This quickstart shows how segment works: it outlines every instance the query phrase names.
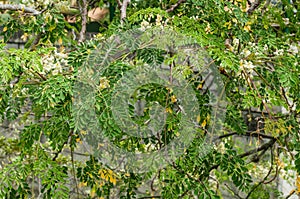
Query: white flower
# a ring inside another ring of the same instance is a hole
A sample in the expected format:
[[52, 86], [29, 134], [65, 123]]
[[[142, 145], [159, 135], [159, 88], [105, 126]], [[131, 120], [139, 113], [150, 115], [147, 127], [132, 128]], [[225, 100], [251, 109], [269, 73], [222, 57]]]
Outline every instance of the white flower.
[[288, 51], [294, 55], [298, 54], [299, 52], [298, 47], [295, 45], [290, 45], [290, 47]]
[[289, 18], [283, 18], [284, 24], [287, 25], [289, 24]]
[[224, 154], [226, 150], [225, 145], [222, 141], [217, 147], [218, 152], [221, 152], [219, 153]]
[[251, 61], [244, 61], [243, 67], [247, 69], [251, 69], [255, 68], [255, 67]]
[[236, 46], [239, 44], [239, 39], [238, 38], [234, 38], [233, 41], [233, 45]]
[[267, 51], [268, 49], [268, 45], [266, 43], [264, 46], [264, 51]]
[[277, 50], [279, 49], [277, 49], [274, 53], [274, 55], [279, 56], [283, 55], [284, 50], [282, 49]]
[[145, 29], [146, 31], [146, 29], [151, 27], [150, 23], [147, 21], [143, 20], [141, 23], [141, 28], [140, 29], [144, 31]]
[[250, 42], [249, 42], [248, 45], [252, 47], [253, 47], [257, 44]]
[[158, 14], [156, 20], [156, 25], [161, 25], [161, 21], [162, 19], [161, 15]]
[[251, 51], [247, 49], [245, 49], [240, 53], [243, 55], [245, 56], [243, 57], [248, 57], [251, 53]]

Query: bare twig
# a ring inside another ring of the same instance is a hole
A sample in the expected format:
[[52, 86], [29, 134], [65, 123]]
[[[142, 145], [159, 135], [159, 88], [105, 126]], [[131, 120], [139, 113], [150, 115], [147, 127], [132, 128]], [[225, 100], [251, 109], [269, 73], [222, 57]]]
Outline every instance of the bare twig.
[[123, 2], [122, 2], [120, 11], [121, 13], [121, 24], [123, 24], [123, 22], [126, 17], [126, 13], [127, 7], [130, 2], [130, 0], [123, 0]]
[[172, 8], [167, 9], [166, 12], [170, 12], [174, 11], [177, 7], [179, 7], [180, 4], [186, 1], [187, 0], [177, 0], [179, 1], [175, 4], [170, 7]]
[[285, 199], [287, 199], [291, 197], [292, 195], [296, 193], [296, 191], [294, 190], [292, 190], [289, 195], [287, 195]]
[[0, 10], [6, 10], [19, 11], [23, 11], [27, 13], [31, 13], [33, 15], [37, 15], [41, 14], [41, 11], [39, 11], [33, 8], [28, 7], [21, 5], [4, 4], [0, 4]]
[[248, 194], [245, 199], [248, 199], [256, 188], [258, 188], [261, 184], [265, 182], [265, 181], [271, 173], [273, 169], [273, 164], [272, 166], [273, 160], [273, 152], [271, 149], [271, 166], [267, 174], [264, 178], [264, 179], [260, 181], [257, 185], [253, 186], [251, 190]]
[[79, 0], [79, 2], [78, 2], [81, 15], [81, 30], [79, 36], [79, 42], [83, 42], [85, 39], [86, 31], [87, 17], [88, 13], [87, 9], [88, 5], [87, 0]]

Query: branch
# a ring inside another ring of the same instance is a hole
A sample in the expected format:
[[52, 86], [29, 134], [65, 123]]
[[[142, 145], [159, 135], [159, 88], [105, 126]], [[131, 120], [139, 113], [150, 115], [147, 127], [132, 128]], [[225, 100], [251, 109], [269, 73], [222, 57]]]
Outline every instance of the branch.
[[85, 39], [86, 31], [87, 17], [88, 13], [87, 9], [88, 5], [87, 0], [81, 0], [81, 1], [79, 0], [78, 4], [79, 4], [80, 11], [81, 15], [81, 29], [79, 37], [79, 42], [83, 42]]
[[130, 0], [123, 0], [123, 2], [122, 2], [120, 11], [121, 13], [121, 23], [123, 23], [123, 22], [126, 17], [126, 11], [127, 7], [130, 2]]
[[33, 15], [37, 15], [41, 14], [41, 12], [36, 10], [33, 8], [28, 7], [21, 5], [4, 4], [0, 4], [0, 10], [6, 10], [19, 11], [23, 11], [27, 13], [32, 13]]
[[[271, 147], [273, 146], [273, 145], [276, 141], [276, 139], [274, 138], [272, 139], [267, 143], [257, 148], [246, 152], [237, 156], [238, 157], [243, 158], [259, 152], [265, 150], [266, 150]], [[213, 170], [218, 168], [220, 164], [216, 164], [212, 166], [209, 170], [210, 173]]]
[[263, 138], [270, 139], [274, 139], [274, 137], [272, 137], [272, 136], [261, 133], [255, 132], [253, 132], [249, 131], [251, 132], [247, 132], [244, 134], [239, 134], [235, 132], [225, 134], [217, 137], [213, 139], [213, 142], [217, 140], [232, 136], [245, 136]]
[[180, 4], [186, 1], [187, 0], [177, 0], [179, 1], [175, 4], [170, 7], [172, 8], [167, 9], [166, 12], [168, 12], [168, 13], [173, 11], [178, 7], [179, 7]]
[[290, 197], [294, 194], [295, 194], [296, 191], [294, 190], [292, 190], [289, 195], [287, 195], [285, 199], [291, 198]]
[[273, 146], [273, 145], [276, 141], [276, 140], [274, 137], [272, 140], [265, 144], [264, 144], [261, 146], [257, 148], [246, 152], [242, 154], [238, 155], [238, 157], [242, 158], [256, 153], [260, 151], [268, 149], [269, 147]]
[[263, 179], [263, 180], [260, 181], [257, 185], [253, 186], [251, 190], [248, 194], [245, 199], [248, 199], [251, 195], [253, 191], [257, 188], [263, 183], [265, 182], [265, 181], [271, 173], [273, 169], [273, 164], [272, 166], [273, 160], [273, 152], [271, 149], [271, 165], [269, 170], [267, 174]]

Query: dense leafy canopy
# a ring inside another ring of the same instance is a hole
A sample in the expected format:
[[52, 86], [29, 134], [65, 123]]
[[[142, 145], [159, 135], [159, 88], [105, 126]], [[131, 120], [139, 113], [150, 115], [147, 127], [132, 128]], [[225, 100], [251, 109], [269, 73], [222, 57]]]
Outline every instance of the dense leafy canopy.
[[[300, 193], [300, 69], [298, 65], [300, 61], [299, 3], [286, 0], [279, 1], [215, 0], [144, 1], [136, 0], [126, 1], [100, 0], [58, 1], [40, 1], [23, 0], [7, 2], [14, 7], [0, 7], [0, 119], [2, 123], [0, 139], [0, 198], [195, 198], [283, 198], [288, 196], [277, 190], [276, 179], [285, 179], [290, 182], [293, 188], [286, 193], [291, 195]], [[141, 48], [116, 58], [103, 69], [95, 97], [94, 108], [103, 133], [117, 147], [138, 153], [145, 153], [159, 150], [181, 135], [180, 119], [183, 117], [176, 96], [172, 90], [157, 84], [146, 84], [133, 94], [128, 104], [128, 111], [133, 121], [141, 126], [151, 117], [151, 106], [157, 103], [164, 106], [168, 115], [160, 137], [154, 135], [143, 139], [125, 134], [113, 117], [111, 100], [118, 82], [126, 72], [145, 64], [170, 66], [170, 76], [182, 75], [194, 90], [199, 104], [199, 117], [196, 118], [197, 134], [188, 147], [183, 150], [181, 156], [171, 161], [166, 167], [142, 173], [135, 173], [125, 169], [121, 171], [108, 166], [92, 153], [88, 153], [83, 149], [85, 136], [91, 132], [83, 127], [95, 125], [86, 115], [87, 107], [83, 105], [74, 118], [74, 86], [81, 71], [85, 71], [88, 78], [94, 77], [85, 67], [95, 51], [117, 50], [121, 47], [106, 42], [107, 46], [101, 45], [110, 37], [131, 30], [147, 31], [152, 28], [171, 29], [187, 38], [193, 38], [212, 59], [216, 70], [222, 79], [227, 105], [222, 111], [225, 115], [222, 126], [214, 140], [211, 150], [203, 156], [203, 139], [212, 121], [211, 109], [204, 105], [209, 101], [210, 93], [204, 91], [205, 79], [196, 71], [187, 64], [175, 64], [176, 56], [161, 49], [149, 48]], [[16, 34], [22, 34], [20, 38], [25, 44], [23, 49], [10, 48], [9, 44]], [[135, 103], [143, 99], [149, 102], [140, 115], [135, 115]], [[101, 6], [98, 20], [91, 22], [90, 11]], [[86, 33], [86, 22], [97, 25], [98, 33]], [[20, 10], [13, 6], [23, 4]]]

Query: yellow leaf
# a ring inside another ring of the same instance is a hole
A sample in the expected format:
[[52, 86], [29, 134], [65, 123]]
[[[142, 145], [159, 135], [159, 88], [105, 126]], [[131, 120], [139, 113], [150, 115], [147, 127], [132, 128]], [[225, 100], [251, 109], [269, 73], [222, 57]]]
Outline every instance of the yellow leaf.
[[100, 176], [102, 179], [105, 179], [105, 175], [104, 175], [103, 171], [101, 171]]
[[297, 191], [296, 191], [298, 195], [300, 192], [300, 177], [298, 174], [296, 181], [296, 183]]
[[177, 100], [175, 96], [173, 95], [172, 94], [171, 99], [172, 103], [175, 103]]
[[58, 44], [61, 45], [63, 41], [62, 42], [62, 38], [59, 38], [58, 40]]
[[172, 113], [173, 112], [171, 108], [169, 107], [167, 108], [166, 109], [167, 114], [168, 113]]
[[3, 32], [6, 32], [7, 31], [7, 27], [4, 27], [3, 30]]
[[90, 176], [88, 177], [93, 178], [93, 175], [90, 173], [87, 174]]
[[95, 187], [93, 187], [90, 192], [90, 195], [92, 198], [95, 197], [95, 193], [96, 193]]
[[243, 29], [248, 32], [251, 31], [251, 26], [250, 25], [246, 25], [246, 27], [245, 25]]
[[203, 88], [203, 84], [201, 83], [197, 86], [197, 90], [199, 90]]
[[114, 184], [115, 186], [116, 184], [116, 178], [115, 177], [111, 177], [110, 180], [110, 182]]
[[87, 185], [87, 182], [80, 182], [78, 185], [79, 188], [84, 187], [88, 186]]
[[196, 120], [197, 122], [198, 123], [199, 123], [201, 118], [200, 115], [198, 115]]
[[201, 125], [201, 126], [203, 129], [206, 125], [206, 120], [204, 120]]
[[284, 164], [281, 160], [277, 158], [276, 162], [278, 166], [282, 169], [284, 168]]
[[50, 26], [49, 28], [49, 32], [51, 32], [57, 27], [55, 26]]

